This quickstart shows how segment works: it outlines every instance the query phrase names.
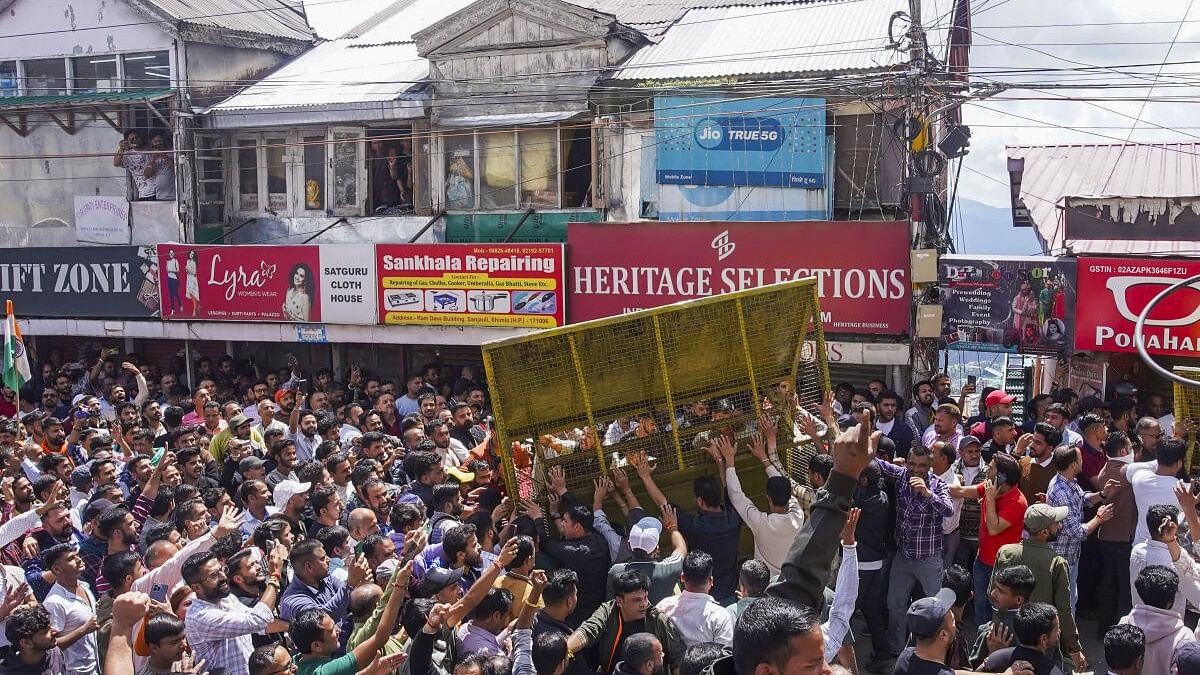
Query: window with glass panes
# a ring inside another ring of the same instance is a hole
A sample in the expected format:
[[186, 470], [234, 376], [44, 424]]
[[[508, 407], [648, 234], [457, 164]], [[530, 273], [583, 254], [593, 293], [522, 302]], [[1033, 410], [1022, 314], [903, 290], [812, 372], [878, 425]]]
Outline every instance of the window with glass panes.
[[563, 125], [498, 130], [448, 131], [441, 134], [444, 179], [443, 186], [446, 207], [455, 210], [522, 210], [530, 208], [570, 208], [587, 207], [590, 201], [591, 165], [591, 132], [589, 124]]

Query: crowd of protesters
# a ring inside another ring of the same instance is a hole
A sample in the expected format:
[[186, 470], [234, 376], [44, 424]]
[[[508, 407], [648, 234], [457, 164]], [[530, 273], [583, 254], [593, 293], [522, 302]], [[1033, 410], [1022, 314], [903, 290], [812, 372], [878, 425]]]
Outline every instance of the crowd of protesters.
[[[162, 367], [105, 350], [71, 363], [43, 362], [21, 398], [6, 389], [0, 405], [0, 675], [208, 673], [212, 675], [509, 675], [609, 674], [1008, 673], [1047, 675], [1088, 670], [1076, 617], [1094, 617], [1109, 673], [1200, 674], [1200, 644], [1190, 626], [1188, 604], [1200, 607], [1200, 549], [1187, 533], [1200, 532], [1199, 496], [1182, 480], [1191, 420], [1173, 420], [1162, 397], [1143, 397], [1123, 381], [1106, 401], [1061, 390], [1032, 399], [1023, 425], [1012, 419], [1013, 397], [998, 389], [978, 392], [978, 415], [963, 415], [973, 384], [952, 400], [948, 376], [917, 382], [906, 399], [876, 380], [861, 387], [840, 383], [820, 405], [806, 407], [787, 397], [764, 398], [759, 418], [731, 399], [693, 402], [666, 420], [635, 417], [506, 449], [537, 460], [536, 483], [508, 493], [492, 431], [487, 392], [475, 369], [429, 366], [395, 381], [351, 368], [343, 384], [327, 369], [306, 376], [291, 357], [278, 371], [228, 357]], [[672, 431], [706, 453], [689, 501], [667, 499], [653, 456], [620, 450], [623, 441]], [[578, 495], [555, 456], [567, 445], [618, 450], [612, 469]], [[789, 472], [780, 452], [805, 447], [805, 475]], [[765, 495], [748, 494], [743, 486], [765, 478]], [[754, 553], [740, 545], [748, 530]]]

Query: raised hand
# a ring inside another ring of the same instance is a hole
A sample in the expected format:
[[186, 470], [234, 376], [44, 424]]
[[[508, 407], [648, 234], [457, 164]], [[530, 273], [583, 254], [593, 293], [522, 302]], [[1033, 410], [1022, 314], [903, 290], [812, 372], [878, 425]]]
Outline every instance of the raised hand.
[[544, 515], [539, 505], [534, 500], [523, 500], [521, 503], [522, 510], [531, 518], [535, 520], [542, 519]]
[[222, 513], [217, 526], [214, 531], [214, 538], [218, 539], [233, 532], [239, 531], [246, 517], [235, 506], [226, 506]]
[[847, 520], [842, 529], [841, 534], [841, 539], [842, 545], [847, 547], [856, 545], [856, 529], [861, 513], [860, 508], [851, 508], [849, 512]]
[[670, 530], [678, 528], [678, 519], [676, 509], [668, 503], [661, 506], [661, 520], [665, 529]]
[[547, 474], [551, 491], [561, 495], [567, 492], [565, 472], [561, 465], [549, 467]]
[[833, 444], [834, 470], [857, 479], [864, 469], [873, 459], [874, 454], [870, 446], [870, 439], [873, 429], [871, 412], [867, 410], [858, 425], [852, 426], [838, 435]]
[[735, 461], [736, 448], [729, 439], [722, 435], [717, 437], [713, 444], [715, 447], [726, 467], [733, 466]]
[[548, 577], [545, 571], [535, 569], [530, 574], [529, 579], [532, 587], [535, 593], [540, 594], [548, 583]]
[[408, 653], [401, 651], [386, 656], [379, 652], [365, 669], [358, 671], [358, 675], [386, 675], [400, 667], [408, 658]]
[[986, 642], [988, 649], [988, 654], [1010, 646], [1012, 638], [1011, 631], [1002, 623], [998, 621], [993, 621], [990, 630], [987, 635]]
[[777, 423], [768, 415], [764, 414], [759, 417], [757, 425], [759, 431], [769, 442], [776, 438], [777, 430]]
[[449, 613], [451, 605], [447, 603], [440, 603], [433, 606], [430, 610], [427, 619], [426, 625], [435, 632], [439, 630], [443, 624]]
[[503, 567], [507, 567], [515, 558], [517, 554], [517, 539], [514, 537], [506, 541], [495, 561]]
[[616, 487], [623, 492], [628, 491], [630, 488], [628, 477], [624, 469], [620, 467], [612, 468], [612, 480]]
[[356, 588], [371, 579], [372, 575], [371, 569], [365, 555], [361, 554], [356, 555], [348, 568], [347, 584], [352, 588]]
[[594, 504], [602, 504], [608, 494], [613, 488], [613, 483], [607, 476], [601, 476], [594, 480]]
[[1177, 481], [1174, 491], [1177, 500], [1180, 505], [1181, 509], [1186, 510], [1190, 509], [1195, 511], [1200, 503], [1200, 496], [1193, 493], [1188, 484], [1181, 481]]

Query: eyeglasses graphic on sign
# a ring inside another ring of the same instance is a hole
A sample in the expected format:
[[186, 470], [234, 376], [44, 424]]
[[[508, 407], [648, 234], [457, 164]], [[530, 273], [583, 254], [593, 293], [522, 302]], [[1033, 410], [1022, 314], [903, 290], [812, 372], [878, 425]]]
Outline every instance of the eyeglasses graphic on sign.
[[[1122, 317], [1128, 321], [1136, 323], [1139, 315], [1150, 301], [1166, 288], [1181, 280], [1176, 278], [1170, 278], [1139, 276], [1114, 276], [1106, 280], [1106, 288], [1112, 293], [1115, 305]], [[1200, 320], [1200, 281], [1189, 286], [1190, 292], [1182, 289], [1158, 304], [1153, 312], [1155, 316], [1147, 319], [1146, 326], [1180, 326], [1192, 324]]]

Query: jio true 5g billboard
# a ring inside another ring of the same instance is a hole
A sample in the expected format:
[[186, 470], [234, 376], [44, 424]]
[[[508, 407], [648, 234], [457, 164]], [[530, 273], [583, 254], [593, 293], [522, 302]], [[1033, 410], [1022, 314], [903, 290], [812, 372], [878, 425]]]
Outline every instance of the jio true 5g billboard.
[[820, 189], [826, 186], [826, 156], [825, 100], [806, 98], [756, 98], [733, 100], [705, 97], [656, 97], [655, 102], [656, 160], [656, 182], [660, 184], [717, 186], [758, 186]]

